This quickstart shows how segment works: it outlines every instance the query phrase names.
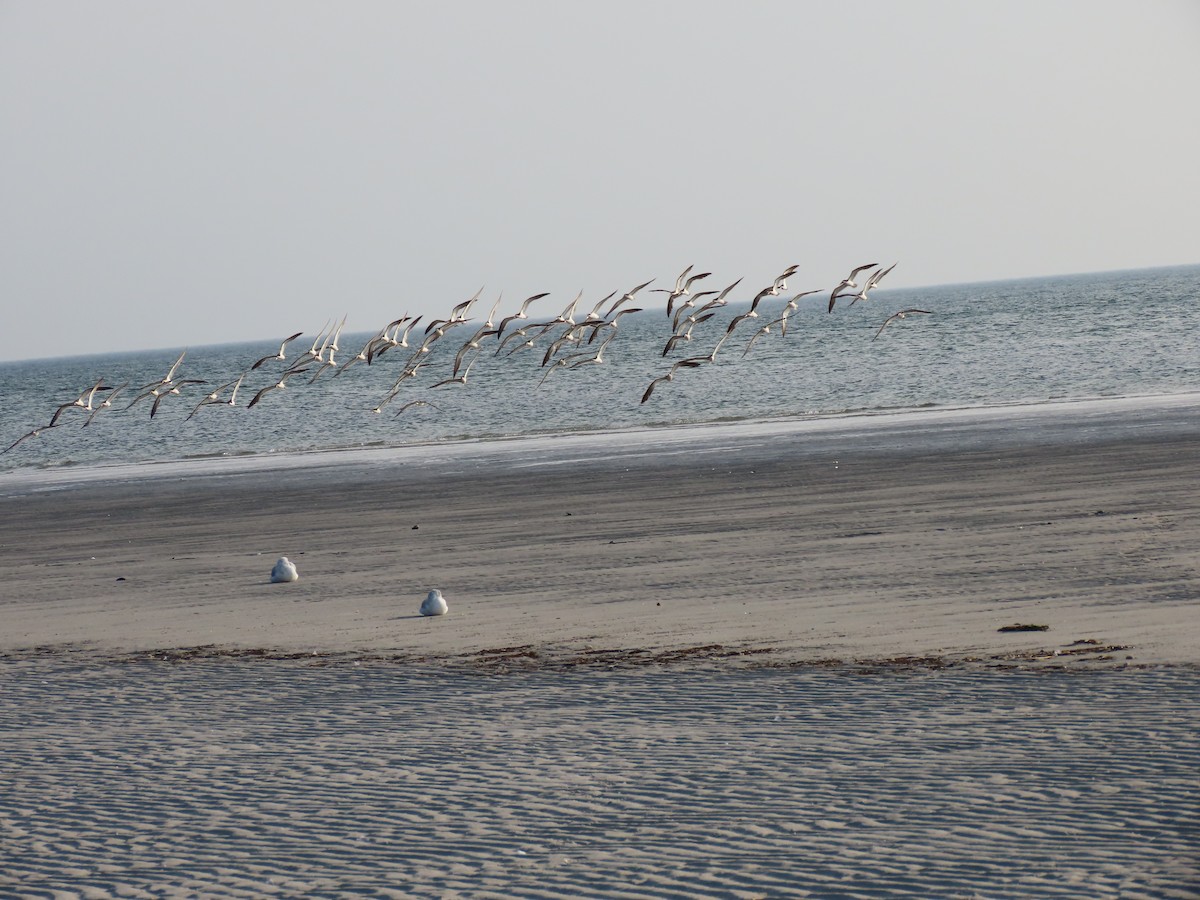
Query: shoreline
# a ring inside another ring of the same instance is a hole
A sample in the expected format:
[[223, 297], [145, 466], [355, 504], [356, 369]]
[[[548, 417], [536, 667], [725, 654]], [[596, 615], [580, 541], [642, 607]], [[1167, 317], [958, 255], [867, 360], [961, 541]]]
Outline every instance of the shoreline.
[[[887, 441], [912, 446], [940, 441], [955, 449], [971, 445], [1015, 446], [1054, 443], [1108, 443], [1127, 435], [1152, 433], [1167, 437], [1200, 433], [1200, 391], [1166, 394], [1052, 399], [983, 405], [928, 406], [805, 415], [784, 415], [729, 421], [706, 421], [596, 430], [465, 437], [452, 440], [183, 457], [122, 463], [26, 467], [0, 472], [0, 498], [80, 484], [166, 477], [233, 475], [281, 470], [337, 467], [395, 466], [449, 456], [475, 461], [510, 463], [525, 460], [541, 463], [579, 461], [590, 451], [621, 451], [623, 456], [651, 455], [686, 441], [700, 447], [721, 447], [737, 441], [801, 437], [818, 442], [849, 439], [863, 446]], [[1104, 417], [1104, 430], [1093, 427], [1098, 417]]]

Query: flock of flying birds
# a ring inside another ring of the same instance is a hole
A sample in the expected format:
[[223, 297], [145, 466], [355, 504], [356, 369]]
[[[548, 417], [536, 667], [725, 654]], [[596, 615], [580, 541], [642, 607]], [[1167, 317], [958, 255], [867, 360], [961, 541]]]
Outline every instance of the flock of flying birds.
[[[468, 317], [482, 290], [451, 309], [446, 318], [434, 319], [418, 330], [422, 317], [403, 316], [384, 325], [353, 357], [339, 361], [339, 341], [346, 319], [328, 322], [305, 351], [289, 356], [289, 346], [304, 334], [300, 331], [282, 340], [278, 350], [253, 362], [237, 377], [219, 385], [196, 403], [187, 420], [211, 405], [237, 406], [243, 382], [251, 373], [280, 362], [272, 381], [255, 391], [245, 408], [253, 408], [293, 379], [305, 379], [311, 384], [330, 370], [336, 378], [357, 364], [375, 365], [385, 354], [402, 349], [410, 351], [399, 376], [371, 411], [379, 415], [427, 363], [432, 346], [472, 320]], [[582, 292], [558, 315], [538, 322], [530, 317], [529, 306], [549, 295], [543, 292], [526, 298], [516, 312], [495, 322], [501, 299], [496, 301], [483, 324], [456, 350], [451, 375], [431, 385], [430, 389], [466, 384], [471, 368], [484, 352], [506, 357], [545, 343], [539, 387], [557, 371], [604, 363], [604, 351], [616, 337], [621, 317], [643, 310], [629, 305], [653, 283], [653, 278], [617, 296], [616, 290], [594, 304], [586, 314], [577, 314]], [[35, 427], [0, 452], [7, 453], [25, 441], [86, 414], [82, 427], [87, 427], [104, 411], [147, 404], [151, 418], [189, 386], [209, 384], [206, 380], [179, 376], [186, 349], [162, 377], [129, 393], [129, 381], [110, 386], [103, 377], [73, 400], [57, 405], [46, 424]], [[789, 318], [805, 296], [824, 293], [822, 289], [802, 291], [788, 298], [776, 313], [769, 315], [760, 307], [766, 299], [783, 296], [798, 266], [792, 265], [755, 294], [747, 311], [734, 316], [708, 354], [677, 359], [646, 387], [640, 401], [645, 404], [662, 384], [673, 381], [680, 371], [714, 363], [718, 352], [738, 331], [751, 335], [741, 354], [745, 357], [760, 338], [775, 329], [786, 337]], [[675, 280], [673, 287], [647, 291], [667, 294], [666, 315], [671, 321], [671, 333], [662, 350], [663, 359], [693, 339], [693, 330], [712, 319], [742, 278], [719, 290], [700, 290], [709, 272], [694, 274], [690, 265]], [[855, 267], [829, 294], [827, 311], [831, 313], [838, 300], [849, 299], [849, 305], [868, 300], [868, 295], [894, 267], [872, 263]], [[928, 310], [909, 308], [893, 313], [880, 326], [871, 340], [877, 339], [889, 324], [915, 314], [930, 315]], [[415, 406], [434, 406], [425, 399], [414, 399], [396, 407], [396, 416]], [[121, 408], [114, 404], [127, 396], [130, 401]], [[856, 279], [870, 270], [860, 285]]]

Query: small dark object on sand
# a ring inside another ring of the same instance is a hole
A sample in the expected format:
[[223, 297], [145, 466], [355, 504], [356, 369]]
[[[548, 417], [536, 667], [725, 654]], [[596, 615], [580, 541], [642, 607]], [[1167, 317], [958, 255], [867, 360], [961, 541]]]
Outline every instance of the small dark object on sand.
[[1049, 629], [1049, 625], [1023, 624], [1015, 624], [1013, 625], [1003, 626], [998, 629], [999, 632], [1022, 632], [1045, 631]]

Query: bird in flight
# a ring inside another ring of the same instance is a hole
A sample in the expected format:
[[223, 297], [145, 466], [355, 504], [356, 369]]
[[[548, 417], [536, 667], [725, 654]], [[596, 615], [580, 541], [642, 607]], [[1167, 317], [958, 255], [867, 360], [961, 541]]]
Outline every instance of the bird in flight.
[[250, 370], [256, 370], [270, 360], [278, 360], [282, 361], [286, 360], [286, 348], [289, 343], [301, 336], [304, 332], [298, 332], [283, 340], [277, 353], [275, 354], [269, 354], [257, 360], [250, 366]]
[[95, 418], [101, 411], [111, 408], [114, 400], [130, 383], [126, 381], [111, 390], [102, 402], [98, 404], [85, 421], [82, 427], [86, 427], [90, 425]]
[[710, 272], [702, 273], [688, 277], [693, 265], [689, 265], [677, 278], [673, 289], [653, 289], [653, 292], [660, 292], [668, 294], [666, 313], [668, 317], [672, 316], [674, 303], [679, 297], [689, 295], [691, 286], [695, 281], [711, 276]]
[[307, 366], [293, 367], [282, 373], [278, 381], [259, 390], [247, 405], [247, 409], [252, 408], [260, 402], [271, 391], [285, 388], [285, 383], [288, 378], [294, 375], [301, 374], [307, 371]]
[[172, 395], [181, 395], [181, 388], [190, 384], [204, 384], [208, 382], [198, 379], [182, 379], [172, 383], [153, 395], [156, 396], [151, 409], [150, 418], [154, 418], [162, 402], [168, 397]]
[[[870, 275], [866, 283], [860, 291], [853, 296], [849, 305], [853, 306], [856, 302], [868, 300], [868, 292], [872, 289], [894, 268], [897, 263], [894, 263], [885, 269], [881, 267]], [[842, 293], [839, 297], [848, 295]]]
[[[197, 404], [195, 408], [190, 412], [185, 421], [190, 420], [203, 406], [222, 404], [235, 406], [237, 393], [246, 374], [245, 371], [235, 380], [222, 385], [209, 394]], [[220, 394], [231, 387], [233, 388], [231, 396], [227, 401], [220, 399]]]
[[625, 293], [613, 303], [605, 313], [605, 318], [611, 318], [613, 314], [619, 307], [628, 302], [632, 302], [638, 292], [650, 285], [656, 279], [652, 279], [648, 281], [638, 285]]
[[903, 319], [912, 314], [932, 314], [931, 311], [913, 308], [897, 311], [885, 320], [876, 333], [872, 340], [877, 340], [880, 335], [883, 331], [892, 321]]
[[644, 393], [640, 402], [643, 404], [649, 400], [655, 389], [660, 383], [673, 381], [676, 371], [682, 368], [693, 368], [704, 364], [696, 358], [688, 358], [674, 363], [666, 374], [657, 378], [652, 381]]
[[81, 393], [77, 399], [64, 404], [59, 405], [50, 420], [50, 425], [55, 425], [63, 412], [69, 409], [77, 408], [90, 413], [94, 411], [93, 400], [97, 391], [106, 389], [103, 384], [103, 378], [91, 388]]
[[549, 295], [549, 292], [543, 292], [529, 297], [524, 300], [518, 312], [501, 320], [498, 330], [498, 334], [502, 337], [507, 324], [513, 321], [528, 318], [527, 311], [530, 304], [535, 301]]
[[146, 391], [158, 385], [170, 385], [174, 380], [175, 374], [188, 350], [185, 349], [170, 368], [164, 377], [156, 382], [152, 382], [144, 386], [139, 390]]
[[457, 383], [465, 386], [470, 370], [481, 354], [477, 352], [467, 365], [461, 374], [456, 377], [452, 377], [436, 383], [430, 386], [431, 389]]
[[37, 437], [44, 431], [54, 427], [61, 427], [57, 424], [47, 424], [33, 429], [20, 437], [6, 448], [4, 451], [0, 451], [0, 455], [7, 453], [26, 440], [32, 438]]
[[427, 406], [435, 409], [439, 408], [436, 405], [428, 401], [420, 399], [416, 399], [408, 402], [401, 406], [397, 411], [393, 417], [397, 417], [410, 408], [418, 406]]
[[827, 311], [831, 313], [840, 292], [845, 288], [857, 288], [858, 284], [854, 280], [861, 272], [877, 266], [876, 262], [855, 267], [849, 275], [845, 278], [835, 287], [831, 293]]

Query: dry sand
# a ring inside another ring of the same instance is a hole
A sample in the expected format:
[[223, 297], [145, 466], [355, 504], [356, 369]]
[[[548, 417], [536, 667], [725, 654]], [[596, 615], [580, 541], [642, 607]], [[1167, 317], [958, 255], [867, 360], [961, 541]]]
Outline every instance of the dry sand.
[[[535, 458], [498, 449], [409, 460], [207, 472], [148, 468], [145, 477], [8, 486], [0, 528], [0, 742], [0, 894], [39, 896], [566, 896], [1197, 896], [1200, 759], [1200, 500], [1196, 436], [930, 452], [922, 447], [812, 446], [795, 434], [634, 454], [602, 451]], [[449, 616], [422, 619], [416, 608], [434, 586], [448, 597]], [[299, 566], [298, 583], [269, 584], [270, 567], [283, 554]], [[1000, 632], [1018, 622], [1046, 631]]]
[[1068, 674], [971, 668], [858, 674], [823, 669], [726, 671], [638, 670], [512, 673], [499, 677], [376, 664], [321, 666], [224, 660], [77, 664], [62, 659], [10, 669], [0, 710], [4, 752], [0, 757], [0, 896], [195, 897], [467, 896], [480, 897], [1195, 897], [1200, 703], [1195, 674], [1177, 668]]

